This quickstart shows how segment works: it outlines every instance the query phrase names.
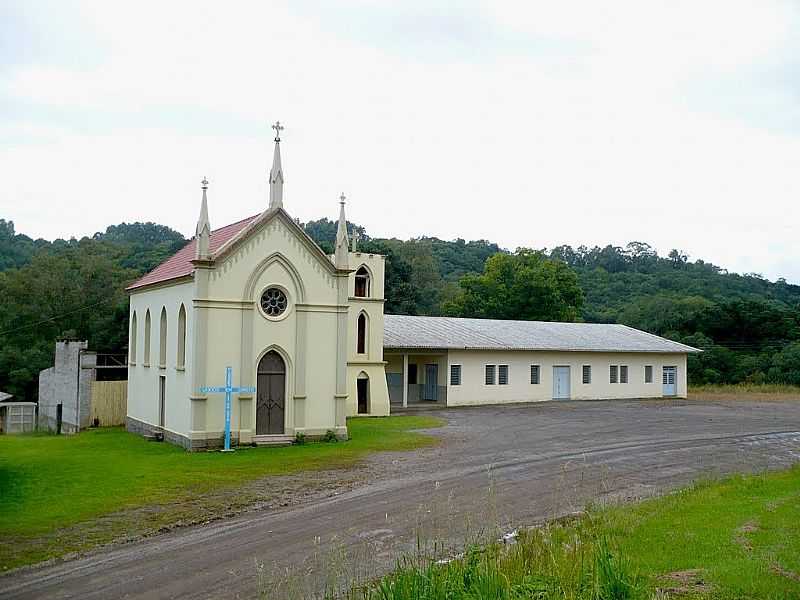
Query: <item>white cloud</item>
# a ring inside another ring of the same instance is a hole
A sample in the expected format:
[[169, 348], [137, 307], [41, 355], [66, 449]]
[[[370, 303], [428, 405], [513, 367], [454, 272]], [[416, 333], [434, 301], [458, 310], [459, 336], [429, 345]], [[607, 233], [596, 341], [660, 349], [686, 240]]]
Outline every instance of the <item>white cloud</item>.
[[[285, 121], [284, 146], [288, 211], [302, 219], [335, 216], [337, 194], [343, 190], [350, 196], [349, 216], [377, 235], [489, 238], [509, 247], [649, 241], [663, 251], [676, 247], [734, 270], [756, 271], [800, 281], [800, 269], [784, 258], [800, 249], [787, 224], [798, 219], [800, 144], [796, 132], [769, 131], [730, 117], [721, 96], [719, 113], [697, 110], [689, 100], [693, 83], [784, 59], [792, 20], [781, 3], [490, 3], [458, 18], [482, 24], [486, 52], [431, 57], [419, 52], [420, 39], [389, 43], [352, 33], [373, 23], [375, 32], [390, 30], [401, 8], [376, 2], [344, 4], [338, 10], [238, 4], [82, 4], [82, 26], [97, 44], [91, 63], [66, 67], [57, 60], [16, 64], [0, 82], [0, 98], [26, 108], [25, 114], [1, 128], [0, 161], [4, 171], [4, 216], [15, 219], [19, 231], [49, 237], [87, 234], [121, 220], [157, 220], [190, 234], [196, 215], [200, 177], [209, 176], [212, 225], [220, 225], [259, 211], [267, 200], [265, 175], [271, 154], [269, 120]], [[403, 4], [402, 23], [431, 18], [421, 30], [450, 41], [446, 10]], [[742, 96], [763, 97], [769, 94], [743, 83]]]

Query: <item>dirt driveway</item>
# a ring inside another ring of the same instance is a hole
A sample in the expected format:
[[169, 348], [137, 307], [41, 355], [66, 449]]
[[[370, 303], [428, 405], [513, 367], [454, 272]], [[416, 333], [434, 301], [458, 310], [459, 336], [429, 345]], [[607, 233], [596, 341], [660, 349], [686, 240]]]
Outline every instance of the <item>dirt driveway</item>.
[[370, 459], [371, 480], [355, 489], [285, 510], [254, 511], [225, 521], [185, 529], [92, 554], [80, 559], [0, 577], [0, 598], [252, 598], [260, 589], [280, 595], [268, 575], [285, 567], [303, 565], [302, 585], [318, 585], [317, 578], [348, 551], [361, 555], [349, 559], [371, 573], [391, 566], [397, 548], [413, 542], [417, 533], [456, 541], [467, 531], [495, 523], [506, 528], [572, 512], [591, 500], [640, 498], [687, 483], [699, 477], [784, 467], [800, 460], [800, 399], [796, 401], [764, 402], [750, 400], [553, 402], [536, 405], [446, 410], [434, 414], [447, 419], [447, 425], [433, 432], [444, 439], [440, 448], [409, 453], [377, 456]]

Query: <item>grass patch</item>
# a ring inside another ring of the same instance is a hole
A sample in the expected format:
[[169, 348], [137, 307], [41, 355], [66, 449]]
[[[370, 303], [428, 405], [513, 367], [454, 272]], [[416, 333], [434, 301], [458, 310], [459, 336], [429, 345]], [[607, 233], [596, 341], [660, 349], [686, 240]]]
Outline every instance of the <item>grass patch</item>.
[[[276, 448], [242, 448], [233, 453], [208, 452], [190, 453], [169, 444], [149, 442], [120, 428], [88, 430], [76, 436], [32, 435], [0, 436], [0, 570], [108, 541], [109, 530], [98, 538], [75, 544], [68, 539], [40, 546], [28, 553], [12, 546], [119, 511], [150, 505], [170, 505], [225, 488], [233, 488], [265, 476], [348, 467], [372, 452], [410, 450], [436, 444], [438, 439], [412, 430], [439, 426], [442, 422], [437, 418], [421, 416], [394, 416], [382, 418], [355, 418], [347, 420], [351, 440], [334, 443], [312, 443]], [[172, 519], [168, 510], [158, 514], [161, 521]], [[117, 527], [116, 535], [126, 534], [124, 527]]]
[[[674, 598], [728, 600], [757, 599], [785, 600], [800, 598], [800, 466], [783, 472], [733, 477], [717, 482], [703, 482], [673, 494], [635, 504], [591, 509], [583, 516], [521, 531], [513, 545], [496, 542], [485, 545], [469, 545], [463, 556], [443, 564], [442, 555], [426, 550], [400, 560], [396, 571], [378, 581], [356, 582], [342, 596], [354, 600], [434, 600], [454, 598], [612, 600], [645, 600]], [[436, 541], [418, 546], [437, 548]], [[334, 587], [327, 595], [337, 596]]]
[[722, 395], [734, 397], [739, 397], [742, 399], [750, 399], [755, 395], [791, 396], [800, 399], [800, 386], [796, 386], [779, 384], [755, 384], [742, 383], [738, 384], [721, 384], [691, 385], [689, 388], [689, 397], [709, 395]]

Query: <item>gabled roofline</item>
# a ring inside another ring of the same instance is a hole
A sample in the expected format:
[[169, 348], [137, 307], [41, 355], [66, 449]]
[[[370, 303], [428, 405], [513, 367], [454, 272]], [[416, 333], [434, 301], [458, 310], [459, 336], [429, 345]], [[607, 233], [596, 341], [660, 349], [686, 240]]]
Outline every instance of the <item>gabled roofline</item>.
[[212, 261], [215, 262], [223, 259], [232, 252], [262, 225], [267, 225], [273, 218], [280, 218], [282, 222], [295, 232], [310, 252], [315, 255], [330, 273], [334, 275], [340, 275], [351, 271], [337, 269], [325, 253], [297, 222], [292, 219], [282, 207], [267, 209], [219, 248], [212, 256]]

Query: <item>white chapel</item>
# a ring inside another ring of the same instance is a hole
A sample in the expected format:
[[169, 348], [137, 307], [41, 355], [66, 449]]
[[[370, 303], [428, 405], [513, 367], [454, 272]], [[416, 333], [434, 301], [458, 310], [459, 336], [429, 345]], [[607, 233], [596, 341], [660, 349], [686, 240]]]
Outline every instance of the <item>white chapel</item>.
[[127, 288], [130, 295], [129, 373], [127, 429], [159, 437], [192, 450], [221, 446], [224, 429], [224, 394], [201, 393], [202, 387], [223, 385], [227, 366], [232, 368], [234, 386], [257, 390], [234, 395], [230, 419], [233, 444], [286, 442], [301, 432], [312, 439], [333, 431], [339, 438], [347, 438], [346, 417], [354, 414], [389, 415], [389, 399], [383, 359], [384, 257], [350, 249], [345, 216], [345, 197], [341, 197], [335, 253], [327, 256], [283, 207], [284, 174], [281, 161], [281, 125], [277, 122], [273, 162], [269, 177], [270, 196], [267, 208], [261, 213], [212, 231], [208, 215], [207, 180], [203, 180], [200, 213], [194, 239], [176, 254]]

